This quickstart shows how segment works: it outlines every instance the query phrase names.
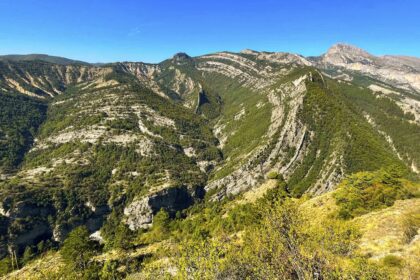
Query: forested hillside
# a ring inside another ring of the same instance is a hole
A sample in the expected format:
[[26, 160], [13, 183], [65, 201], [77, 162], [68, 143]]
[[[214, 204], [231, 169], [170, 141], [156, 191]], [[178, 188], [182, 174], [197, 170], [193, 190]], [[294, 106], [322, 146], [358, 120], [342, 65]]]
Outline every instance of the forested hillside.
[[21, 162], [25, 154], [29, 149], [33, 143], [34, 138], [37, 132], [39, 125], [44, 121], [46, 114], [47, 104], [38, 100], [32, 99], [14, 93], [8, 94], [0, 94], [0, 105], [1, 109], [0, 114], [0, 172], [6, 174], [16, 168]]

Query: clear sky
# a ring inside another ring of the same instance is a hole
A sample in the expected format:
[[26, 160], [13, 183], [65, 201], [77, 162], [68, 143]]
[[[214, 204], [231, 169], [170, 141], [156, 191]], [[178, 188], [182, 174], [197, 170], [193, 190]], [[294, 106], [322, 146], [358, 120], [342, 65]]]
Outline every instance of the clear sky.
[[172, 56], [176, 52], [183, 51], [193, 56], [222, 50], [237, 51], [247, 48], [258, 50], [295, 52], [305, 55], [319, 55], [335, 42], [344, 42], [359, 46], [374, 54], [402, 54], [420, 57], [420, 0], [289, 0], [285, 1], [277, 0], [177, 0], [0, 0], [0, 54], [45, 53], [93, 62], [132, 61], [158, 62]]

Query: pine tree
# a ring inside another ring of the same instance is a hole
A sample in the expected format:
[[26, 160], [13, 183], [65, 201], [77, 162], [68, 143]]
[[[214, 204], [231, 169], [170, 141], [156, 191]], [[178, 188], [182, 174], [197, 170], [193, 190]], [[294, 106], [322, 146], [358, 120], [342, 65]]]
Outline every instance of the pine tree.
[[91, 258], [95, 255], [96, 247], [93, 241], [89, 239], [89, 233], [86, 227], [82, 226], [73, 230], [65, 241], [61, 250], [61, 255], [64, 261], [68, 267], [78, 271], [82, 271], [87, 269]]

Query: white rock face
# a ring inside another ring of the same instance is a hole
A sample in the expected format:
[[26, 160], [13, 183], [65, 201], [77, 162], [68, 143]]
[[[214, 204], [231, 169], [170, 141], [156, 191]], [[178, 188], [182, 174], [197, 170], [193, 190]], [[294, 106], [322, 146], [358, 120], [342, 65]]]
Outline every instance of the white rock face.
[[374, 63], [374, 57], [365, 51], [357, 47], [344, 44], [336, 44], [331, 47], [324, 56], [324, 60], [329, 63], [336, 65], [344, 65], [350, 62], [354, 63], [358, 62], [369, 63]]
[[227, 60], [235, 63], [242, 67], [255, 72], [258, 73], [259, 71], [256, 67], [255, 69], [256, 63], [253, 61], [235, 54], [227, 53], [217, 53], [219, 54], [209, 55], [203, 56], [202, 58], [210, 59], [223, 60]]
[[196, 154], [196, 152], [193, 147], [188, 147], [183, 149], [185, 155], [189, 157], [194, 157]]
[[89, 236], [90, 238], [91, 239], [96, 241], [100, 243], [101, 245], [104, 242], [103, 237], [102, 238], [101, 233], [99, 229], [98, 231], [96, 231]]
[[[221, 74], [239, 82], [244, 86], [257, 91], [263, 90], [275, 81], [279, 74], [287, 74], [295, 65], [311, 65], [311, 62], [300, 56], [288, 53], [276, 53], [258, 52], [246, 50], [238, 54], [226, 52], [222, 52], [209, 55], [202, 56], [198, 58], [198, 62], [197, 69], [204, 72]], [[271, 63], [280, 66], [284, 66], [284, 68], [274, 70], [272, 66], [266, 65]], [[250, 55], [254, 56], [252, 59], [245, 56], [246, 55]], [[256, 61], [264, 62], [262, 63], [257, 63]]]
[[245, 116], [246, 112], [245, 108], [244, 107], [234, 116], [234, 120], [237, 121], [241, 119]]
[[294, 64], [301, 65], [310, 66], [313, 64], [305, 58], [299, 55], [295, 54], [280, 52], [271, 53], [263, 52], [262, 52], [257, 55], [257, 59], [262, 60], [266, 60], [272, 62], [274, 62], [280, 64]]
[[393, 66], [394, 65], [398, 65], [402, 68], [409, 66], [416, 70], [420, 72], [420, 59], [416, 57], [402, 56], [398, 56], [386, 55], [382, 57], [382, 59], [384, 64]]
[[201, 171], [205, 173], [207, 173], [211, 170], [212, 170], [215, 165], [216, 167], [217, 162], [215, 161], [198, 161], [197, 164]]
[[[42, 64], [38, 65], [39, 71], [33, 71], [33, 69], [17, 66], [13, 63], [2, 61], [5, 67], [10, 71], [3, 73], [4, 77], [4, 81], [2, 84], [2, 88], [6, 91], [10, 91], [12, 89], [26, 95], [39, 98], [52, 97], [62, 94], [65, 87], [70, 84], [96, 80], [101, 80], [111, 69], [107, 67], [99, 67], [80, 65], [66, 65]], [[57, 78], [53, 83], [51, 75]], [[16, 79], [13, 77], [20, 77], [20, 79]], [[47, 75], [44, 73], [50, 73]], [[30, 90], [27, 88], [33, 88]]]
[[136, 230], [142, 228], [149, 228], [152, 224], [153, 216], [153, 212], [149, 204], [149, 198], [145, 196], [145, 198], [135, 201], [128, 206], [124, 210], [124, 214], [127, 218], [126, 222], [131, 230]]
[[123, 63], [123, 65], [127, 71], [133, 74], [142, 82], [148, 85], [150, 89], [151, 89], [157, 94], [165, 98], [169, 98], [168, 97], [160, 86], [153, 78], [161, 72], [159, 65], [149, 64], [138, 62], [125, 62], [127, 63]]
[[146, 196], [135, 199], [132, 203], [125, 207], [124, 212], [125, 218], [126, 216], [125, 222], [131, 230], [135, 230], [149, 228], [152, 224], [154, 215], [162, 208], [166, 210], [169, 214], [174, 215], [178, 211], [189, 207], [193, 201], [191, 195], [186, 188], [180, 187], [169, 187]]
[[4, 216], [8, 216], [7, 210], [6, 212], [5, 210], [0, 204], [0, 215]]
[[399, 95], [399, 93], [390, 89], [377, 85], [373, 84], [371, 85], [369, 85], [368, 88], [372, 90], [374, 92], [381, 92], [385, 94], [395, 94]]

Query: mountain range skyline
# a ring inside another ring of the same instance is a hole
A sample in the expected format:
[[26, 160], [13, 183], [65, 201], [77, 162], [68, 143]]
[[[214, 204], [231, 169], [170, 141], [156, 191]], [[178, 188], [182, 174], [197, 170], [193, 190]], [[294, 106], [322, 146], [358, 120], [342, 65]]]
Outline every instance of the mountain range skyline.
[[306, 56], [318, 55], [336, 42], [348, 42], [378, 55], [389, 53], [419, 56], [420, 48], [418, 22], [420, 8], [418, 1], [407, 0], [402, 3], [372, 0], [368, 1], [334, 2], [323, 0], [312, 1], [300, 0], [291, 2], [267, 0], [245, 3], [238, 1], [201, 1], [197, 3], [162, 0], [151, 3], [140, 1], [126, 1], [122, 4], [117, 1], [83, 1], [79, 0], [63, 3], [49, 0], [40, 2], [31, 0], [15, 1], [6, 0], [0, 3], [0, 11], [6, 11], [0, 19], [0, 53], [5, 54], [44, 53], [74, 58], [93, 63], [105, 61], [139, 61], [158, 62], [181, 50], [192, 56], [226, 50], [236, 52], [246, 48], [262, 51], [273, 51], [296, 52]]
[[[0, 54], [0, 60], [33, 60], [38, 59], [43, 60], [43, 58], [54, 58], [68, 60], [68, 62], [84, 63], [93, 64], [91, 65], [99, 64], [103, 64], [123, 62], [138, 62], [150, 64], [158, 64], [180, 53], [184, 54], [189, 55], [186, 51], [180, 50], [167, 57], [160, 61], [156, 62], [147, 61], [141, 60], [128, 60], [124, 59], [115, 61], [100, 61], [92, 62], [81, 60], [76, 57], [69, 57], [62, 55], [53, 55], [46, 53], [10, 53]], [[337, 46], [347, 46], [353, 49], [359, 49], [371, 55], [378, 57], [394, 56], [405, 57], [409, 58], [420, 59], [420, 56], [401, 54], [403, 53], [391, 53], [377, 54], [373, 53], [354, 44], [343, 42], [338, 42], [333, 44], [323, 52], [316, 55], [310, 55], [306, 56], [297, 52], [288, 52], [279, 50], [277, 51], [273, 51], [257, 50], [246, 48], [246, 47], [238, 51], [234, 51], [224, 50], [207, 53], [204, 53], [192, 56], [193, 57], [198, 57], [209, 54], [215, 53], [226, 52], [239, 53], [249, 51], [264, 53], [286, 53], [295, 54], [307, 58], [316, 57], [321, 56], [327, 53], [332, 49]]]

